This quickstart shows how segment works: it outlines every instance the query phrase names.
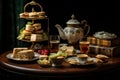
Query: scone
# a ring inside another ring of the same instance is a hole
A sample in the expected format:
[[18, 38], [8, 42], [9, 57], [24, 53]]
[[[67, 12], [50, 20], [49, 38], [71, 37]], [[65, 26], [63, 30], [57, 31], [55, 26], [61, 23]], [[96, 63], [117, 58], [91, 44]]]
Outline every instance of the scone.
[[85, 63], [87, 64], [91, 64], [95, 62], [94, 61], [91, 57], [90, 59], [87, 59]]
[[104, 62], [108, 62], [108, 59], [109, 57], [105, 55], [101, 54], [97, 54], [95, 57], [102, 60]]

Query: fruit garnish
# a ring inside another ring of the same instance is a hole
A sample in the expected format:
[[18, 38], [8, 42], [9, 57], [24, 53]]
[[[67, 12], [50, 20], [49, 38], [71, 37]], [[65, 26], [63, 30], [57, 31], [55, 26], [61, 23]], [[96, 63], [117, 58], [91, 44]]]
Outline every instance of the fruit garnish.
[[59, 51], [57, 53], [53, 53], [48, 57], [52, 58], [56, 58], [60, 56], [65, 58], [66, 56], [67, 58], [67, 54], [65, 52]]
[[49, 50], [45, 49], [42, 49], [38, 50], [38, 53], [42, 55], [48, 55], [49, 54]]

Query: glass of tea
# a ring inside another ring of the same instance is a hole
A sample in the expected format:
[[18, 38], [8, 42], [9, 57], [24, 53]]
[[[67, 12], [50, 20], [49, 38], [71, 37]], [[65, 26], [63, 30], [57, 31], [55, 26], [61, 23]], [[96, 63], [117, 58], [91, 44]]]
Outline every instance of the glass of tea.
[[50, 35], [50, 53], [54, 53], [58, 52], [60, 41], [60, 36], [58, 35]]
[[90, 42], [88, 41], [80, 41], [79, 44], [81, 53], [83, 53], [88, 54], [89, 52]]

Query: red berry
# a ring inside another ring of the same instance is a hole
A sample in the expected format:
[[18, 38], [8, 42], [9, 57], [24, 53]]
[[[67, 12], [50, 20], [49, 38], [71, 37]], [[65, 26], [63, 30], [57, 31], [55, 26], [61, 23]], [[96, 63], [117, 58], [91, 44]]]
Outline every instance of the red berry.
[[44, 55], [44, 50], [41, 50], [41, 55]]
[[40, 49], [42, 50], [38, 50], [38, 53], [42, 55], [48, 55], [49, 54], [49, 50], [45, 49]]
[[38, 50], [38, 53], [41, 54], [41, 51], [43, 50]]
[[44, 55], [48, 55], [49, 52], [46, 48], [44, 51]]

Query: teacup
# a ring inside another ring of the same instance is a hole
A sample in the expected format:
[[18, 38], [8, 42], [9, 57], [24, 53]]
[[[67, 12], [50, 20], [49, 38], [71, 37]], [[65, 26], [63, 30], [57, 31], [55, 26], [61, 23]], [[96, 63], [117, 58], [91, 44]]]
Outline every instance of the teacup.
[[77, 56], [79, 60], [86, 61], [88, 59], [88, 55], [86, 54], [78, 54]]

